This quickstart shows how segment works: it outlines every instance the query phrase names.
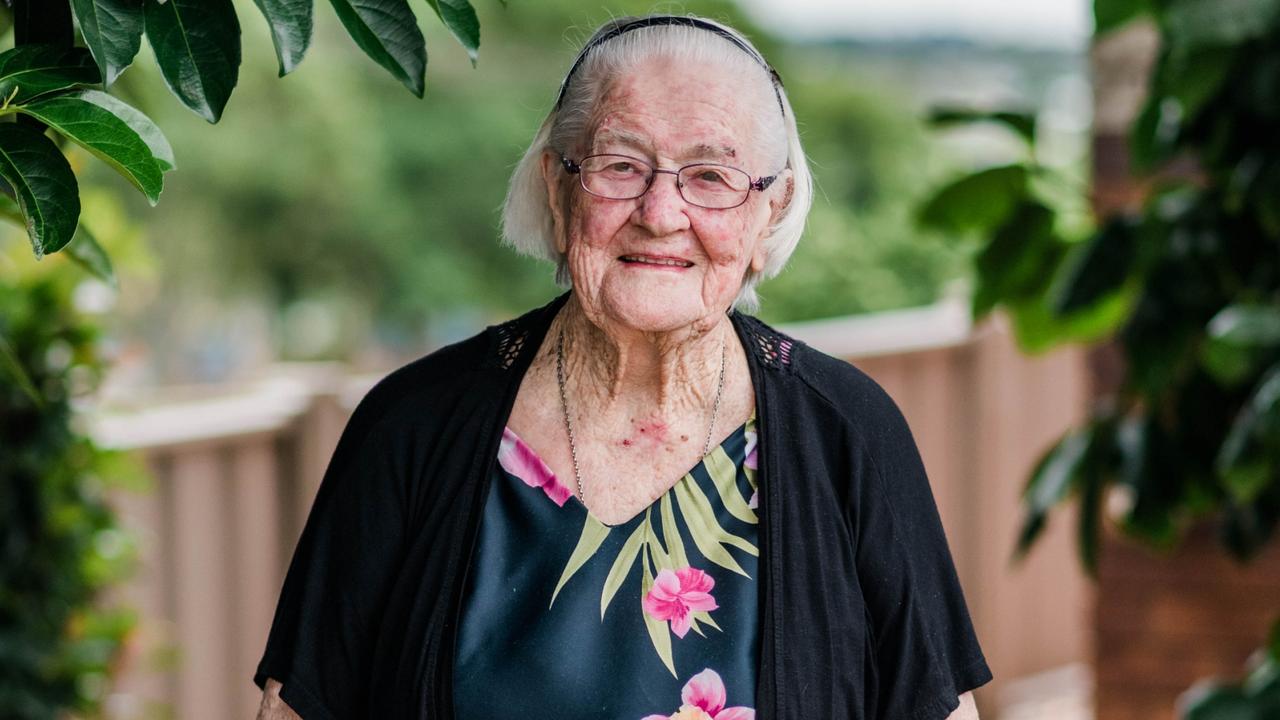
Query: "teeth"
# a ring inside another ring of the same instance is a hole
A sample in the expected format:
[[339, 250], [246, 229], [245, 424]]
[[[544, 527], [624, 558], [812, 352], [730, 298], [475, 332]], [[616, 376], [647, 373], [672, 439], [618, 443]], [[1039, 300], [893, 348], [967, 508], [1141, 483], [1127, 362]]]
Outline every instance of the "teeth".
[[621, 259], [628, 262], [635, 262], [647, 264], [672, 266], [679, 267], [690, 267], [692, 263], [678, 260], [668, 259], [645, 258], [634, 256], [622, 256]]

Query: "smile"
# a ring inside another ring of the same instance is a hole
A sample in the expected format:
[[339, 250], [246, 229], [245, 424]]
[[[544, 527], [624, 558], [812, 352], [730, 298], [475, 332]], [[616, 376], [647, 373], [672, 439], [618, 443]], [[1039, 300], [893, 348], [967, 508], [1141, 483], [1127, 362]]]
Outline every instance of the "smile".
[[666, 266], [684, 268], [692, 267], [694, 263], [674, 258], [665, 258], [631, 255], [625, 255], [618, 258], [624, 262], [640, 264]]

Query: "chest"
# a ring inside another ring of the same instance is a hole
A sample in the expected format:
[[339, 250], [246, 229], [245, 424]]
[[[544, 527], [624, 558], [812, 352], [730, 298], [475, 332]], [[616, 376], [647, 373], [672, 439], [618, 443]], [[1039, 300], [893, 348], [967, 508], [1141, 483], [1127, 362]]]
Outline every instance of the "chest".
[[523, 380], [506, 424], [540, 456], [560, 483], [576, 495], [580, 475], [583, 496], [593, 516], [611, 526], [627, 522], [673, 486], [702, 460], [705, 446], [716, 447], [724, 437], [746, 421], [755, 406], [749, 378], [737, 377], [727, 380], [724, 394], [718, 411], [660, 417], [595, 406], [569, 407], [574, 423], [572, 444], [554, 370], [535, 362]]

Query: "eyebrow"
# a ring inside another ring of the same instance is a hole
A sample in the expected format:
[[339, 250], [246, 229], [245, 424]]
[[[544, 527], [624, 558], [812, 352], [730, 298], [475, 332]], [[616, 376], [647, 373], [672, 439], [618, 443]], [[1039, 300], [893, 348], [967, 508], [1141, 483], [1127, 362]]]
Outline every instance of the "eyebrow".
[[[648, 153], [650, 146], [648, 139], [641, 135], [625, 129], [607, 129], [600, 132], [596, 137], [593, 143], [593, 151], [598, 151], [602, 145], [613, 143], [624, 145]], [[696, 143], [678, 156], [682, 159], [724, 159], [737, 157], [736, 149], [729, 145], [714, 145], [707, 143]]]

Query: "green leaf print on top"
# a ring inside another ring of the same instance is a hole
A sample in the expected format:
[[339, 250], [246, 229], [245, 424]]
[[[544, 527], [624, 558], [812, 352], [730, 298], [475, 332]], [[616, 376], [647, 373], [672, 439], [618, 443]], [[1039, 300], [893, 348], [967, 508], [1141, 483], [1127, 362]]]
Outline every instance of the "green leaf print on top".
[[[705, 468], [716, 492], [710, 497], [691, 472], [685, 475], [656, 502], [643, 512], [641, 521], [633, 528], [612, 562], [601, 589], [600, 615], [602, 622], [612, 601], [627, 582], [638, 558], [642, 567], [638, 606], [655, 651], [670, 673], [677, 678], [671, 635], [683, 640], [690, 630], [705, 638], [704, 625], [720, 631], [711, 614], [717, 607], [712, 591], [715, 582], [708, 569], [692, 566], [677, 517], [682, 518], [693, 546], [708, 563], [750, 578], [730, 551], [730, 547], [758, 558], [759, 550], [753, 542], [722, 527], [717, 516], [716, 500], [732, 517], [749, 524], [758, 524], [758, 515], [738, 487], [738, 472], [752, 470], [737, 463], [719, 446], [703, 459], [698, 467]], [[611, 531], [629, 532], [623, 526], [609, 527], [586, 512], [582, 532], [553, 592], [549, 607], [576, 573], [597, 555]], [[754, 440], [754, 414], [744, 428]], [[754, 471], [748, 482], [755, 489]]]

